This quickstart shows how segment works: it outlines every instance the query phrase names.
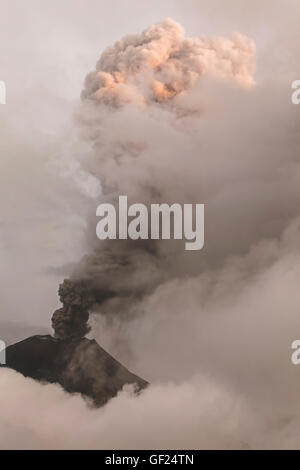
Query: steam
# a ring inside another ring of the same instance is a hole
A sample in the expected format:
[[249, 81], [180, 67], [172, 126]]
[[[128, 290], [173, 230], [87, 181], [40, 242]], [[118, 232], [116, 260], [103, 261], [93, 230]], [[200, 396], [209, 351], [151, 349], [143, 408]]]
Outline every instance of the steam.
[[[199, 165], [198, 157], [192, 151], [189, 162], [184, 148], [180, 156], [162, 144], [158, 147], [153, 146], [153, 133], [158, 140], [165, 139], [182, 147], [193, 134], [193, 125], [202, 119], [206, 112], [204, 102], [189, 102], [188, 96], [202, 80], [220, 81], [245, 90], [254, 85], [253, 75], [255, 68], [255, 45], [251, 39], [236, 33], [230, 38], [186, 38], [182, 27], [172, 20], [168, 19], [163, 22], [152, 26], [139, 35], [129, 36], [118, 42], [103, 53], [94, 71], [87, 76], [82, 94], [82, 103], [77, 116], [84, 136], [93, 146], [93, 155], [85, 165], [84, 170], [100, 180], [103, 189], [102, 200], [114, 202], [121, 193], [127, 195], [130, 200], [148, 205], [152, 203], [195, 202], [202, 203], [198, 182], [193, 181], [195, 175], [194, 168]], [[84, 335], [88, 330], [89, 309], [107, 316], [117, 315], [127, 319], [139, 312], [142, 300], [159, 285], [175, 277], [181, 277], [187, 274], [186, 268], [181, 266], [182, 248], [178, 243], [116, 241], [100, 242], [95, 239], [96, 218], [91, 218], [87, 236], [89, 253], [76, 267], [70, 279], [66, 281], [60, 289], [63, 308], [54, 313], [53, 320], [55, 335], [60, 338]]]

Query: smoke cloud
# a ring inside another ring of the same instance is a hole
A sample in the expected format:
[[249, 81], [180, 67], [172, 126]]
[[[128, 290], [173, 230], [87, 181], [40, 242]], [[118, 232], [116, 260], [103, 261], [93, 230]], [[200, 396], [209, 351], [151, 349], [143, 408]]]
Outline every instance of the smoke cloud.
[[[82, 94], [82, 105], [77, 115], [84, 137], [93, 143], [93, 154], [84, 170], [99, 178], [103, 190], [102, 199], [114, 201], [117, 194], [125, 193], [132, 201], [148, 204], [155, 202], [201, 202], [198, 182], [192, 180], [199, 167], [199, 156], [193, 151], [189, 162], [183, 147], [194, 136], [193, 125], [202, 121], [206, 114], [204, 103], [189, 101], [189, 94], [205, 78], [248, 88], [254, 85], [253, 75], [255, 68], [255, 45], [251, 39], [236, 33], [230, 38], [186, 38], [182, 26], [169, 19], [149, 28], [140, 35], [129, 36], [118, 42], [103, 53], [94, 71], [87, 76]], [[90, 223], [90, 254], [76, 267], [72, 277], [67, 283], [75, 298], [81, 295], [82, 282], [88, 285], [97, 306], [93, 309], [110, 316], [116, 314], [126, 319], [138, 311], [137, 305], [158, 285], [172, 278], [186, 275], [186, 269], [180, 265], [181, 246], [163, 244], [159, 242], [115, 242], [100, 243], [95, 240], [95, 218]], [[60, 329], [59, 336], [70, 336], [68, 329], [74, 309], [65, 306], [52, 317], [55, 330]], [[83, 323], [88, 317], [87, 311], [83, 311], [81, 316]], [[161, 139], [171, 142], [171, 148], [167, 148]], [[174, 146], [178, 143], [182, 150], [182, 156]], [[157, 138], [159, 143], [157, 148], [152, 146]], [[78, 309], [73, 314], [78, 317]]]
[[252, 40], [240, 34], [236, 34], [229, 38], [186, 38], [182, 26], [169, 18], [161, 23], [152, 26], [139, 35], [127, 36], [105, 51], [96, 66], [96, 70], [87, 76], [82, 96], [83, 100], [94, 100], [103, 104], [116, 107], [130, 102], [143, 107], [152, 102], [169, 102], [175, 97], [190, 89], [202, 77], [206, 75], [214, 75], [224, 78], [232, 78], [244, 85], [252, 85], [255, 66], [255, 46]]
[[64, 307], [54, 312], [52, 319], [52, 325], [55, 333], [55, 337], [59, 339], [70, 338], [80, 338], [85, 336], [90, 330], [87, 324], [88, 323], [89, 315], [88, 309], [93, 305], [94, 301], [93, 297], [90, 293], [89, 286], [82, 282], [76, 284], [76, 289], [73, 288], [73, 284], [71, 281], [65, 280], [63, 284], [59, 288], [59, 297]]
[[[126, 391], [101, 410], [89, 410], [79, 397], [68, 397], [59, 388], [37, 384], [7, 371], [1, 371], [1, 447], [46, 448], [139, 448], [299, 448], [299, 369], [291, 364], [291, 344], [299, 335], [300, 198], [299, 143], [299, 108], [291, 104], [291, 82], [298, 78], [299, 53], [297, 49], [299, 2], [247, 1], [247, 19], [238, 0], [202, 2], [176, 2], [151, 2], [152, 11], [143, 12], [145, 4], [137, 1], [124, 17], [123, 3], [118, 2], [112, 18], [99, 0], [88, 10], [79, 0], [50, 22], [74, 20], [77, 30], [69, 38], [63, 23], [60, 41], [54, 41], [53, 65], [61, 58], [61, 70], [72, 70], [70, 80], [58, 79], [66, 96], [92, 66], [99, 51], [129, 31], [137, 31], [167, 14], [179, 18], [193, 37], [205, 33], [204, 39], [184, 39], [181, 27], [169, 21], [109, 48], [87, 79], [75, 119], [89, 152], [84, 154], [78, 146], [72, 154], [74, 164], [62, 180], [55, 174], [49, 179], [42, 164], [49, 149], [39, 145], [42, 136], [33, 134], [26, 118], [29, 114], [37, 127], [41, 116], [37, 106], [20, 121], [20, 129], [26, 121], [29, 140], [35, 142], [35, 152], [29, 142], [6, 148], [6, 137], [1, 139], [1, 173], [4, 196], [1, 200], [2, 314], [23, 316], [27, 298], [29, 318], [48, 315], [48, 306], [54, 303], [57, 278], [68, 275], [72, 294], [87, 289], [83, 297], [92, 297], [93, 303], [62, 299], [62, 327], [57, 336], [83, 334], [87, 326], [86, 311], [90, 313], [91, 334], [125, 365], [154, 384], [137, 398]], [[117, 201], [119, 194], [127, 194], [131, 202], [206, 203], [206, 249], [190, 255], [176, 242], [133, 243], [129, 242], [100, 243], [95, 237], [96, 219], [94, 215], [98, 203]], [[50, 122], [57, 120], [57, 109], [65, 109], [65, 102], [46, 107], [43, 92], [39, 96]], [[41, 260], [45, 266], [62, 268], [51, 280], [40, 277]], [[26, 52], [19, 58], [20, 42], [15, 39], [16, 56], [22, 61], [24, 73], [29, 70]], [[67, 55], [57, 56], [57, 50], [76, 51], [76, 60], [70, 64]], [[72, 316], [75, 307], [85, 311], [79, 326]], [[255, 39], [257, 59], [252, 39], [226, 32], [237, 29]], [[105, 35], [99, 27], [100, 14], [108, 18]], [[85, 425], [74, 430], [72, 415]], [[213, 39], [212, 33], [225, 33], [225, 39]], [[41, 56], [30, 61], [36, 65], [44, 60]], [[22, 156], [18, 161], [9, 157], [14, 153]], [[34, 279], [27, 274], [34, 264]], [[56, 139], [59, 129], [50, 126]], [[60, 169], [66, 163], [60, 153]], [[61, 47], [68, 36], [69, 48]], [[162, 62], [156, 68], [154, 56]], [[43, 214], [36, 225], [36, 213]], [[23, 230], [16, 230], [18, 218]], [[94, 194], [101, 186], [102, 195]], [[49, 130], [47, 118], [42, 123]], [[71, 315], [64, 317], [71, 305]], [[77, 263], [83, 252], [87, 256]], [[83, 199], [86, 194], [96, 197]]]

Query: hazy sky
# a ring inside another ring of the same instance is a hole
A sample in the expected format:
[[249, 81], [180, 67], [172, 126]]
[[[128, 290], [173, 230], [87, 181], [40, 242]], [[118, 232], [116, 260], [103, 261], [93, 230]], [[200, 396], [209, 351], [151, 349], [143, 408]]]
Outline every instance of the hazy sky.
[[[164, 112], [141, 120], [131, 109], [103, 124], [113, 144], [120, 128], [125, 137], [132, 137], [137, 129], [154, 153], [163, 148], [166, 156], [175, 155], [171, 176], [180, 179], [187, 158], [197, 162], [198, 173], [189, 172], [191, 190], [199, 187], [200, 194], [209, 201], [207, 270], [201, 269], [201, 253], [189, 267], [194, 276], [178, 280], [172, 276], [141, 304], [141, 315], [126, 324], [101, 317], [94, 318], [93, 331], [100, 343], [143, 377], [157, 384], [138, 400], [125, 393], [93, 417], [76, 398], [71, 400], [55, 387], [48, 387], [39, 403], [40, 386], [9, 373], [0, 379], [8, 382], [13, 408], [19, 400], [17, 389], [22, 389], [31, 405], [46, 409], [44, 401], [49, 402], [49, 429], [38, 418], [29, 425], [25, 410], [16, 423], [8, 408], [9, 434], [0, 421], [0, 436], [5, 434], [4, 447], [13, 447], [19, 441], [25, 448], [33, 443], [41, 447], [58, 445], [53, 436], [59, 428], [66, 445], [98, 447], [98, 435], [105, 434], [107, 447], [120, 446], [121, 440], [131, 446], [159, 445], [155, 436], [160, 436], [162, 445], [180, 448], [181, 443], [206, 447], [243, 447], [244, 441], [255, 447], [297, 446], [299, 431], [299, 371], [290, 362], [290, 344], [300, 335], [299, 304], [300, 229], [299, 110], [291, 104], [291, 81], [299, 79], [299, 1], [239, 0], [106, 1], [100, 0], [0, 1], [0, 78], [7, 84], [7, 106], [0, 106], [0, 337], [10, 342], [50, 328], [50, 316], [58, 306], [57, 289], [59, 283], [89, 249], [85, 235], [88, 228], [88, 215], [95, 210], [95, 201], [90, 197], [96, 183], [87, 166], [78, 164], [90, 151], [90, 143], [80, 141], [73, 117], [77, 110], [85, 76], [91, 71], [105, 48], [127, 34], [138, 34], [152, 24], [171, 17], [183, 26], [188, 37], [228, 36], [235, 30], [254, 39], [257, 49], [256, 85], [251, 91], [206, 81], [181, 100], [183, 106], [205, 109], [204, 118], [191, 119], [191, 133], [173, 129]], [[64, 416], [64, 412], [86, 420], [88, 430], [84, 436], [64, 427], [58, 415]], [[118, 177], [122, 189], [135, 180], [135, 173], [121, 169], [111, 178]], [[154, 161], [151, 167], [159, 182], [169, 183]], [[117, 434], [119, 413], [123, 414], [128, 428]], [[143, 409], [150, 426], [141, 431], [138, 424]], [[30, 427], [29, 437], [19, 430], [17, 441], [15, 431], [19, 426]], [[173, 266], [185, 273], [187, 261], [181, 260]], [[56, 403], [59, 399], [63, 409], [55, 416]], [[9, 403], [1, 386], [2, 403]], [[166, 433], [170, 422], [174, 431]], [[180, 412], [188, 402], [186, 414]], [[157, 421], [149, 419], [152, 411]]]

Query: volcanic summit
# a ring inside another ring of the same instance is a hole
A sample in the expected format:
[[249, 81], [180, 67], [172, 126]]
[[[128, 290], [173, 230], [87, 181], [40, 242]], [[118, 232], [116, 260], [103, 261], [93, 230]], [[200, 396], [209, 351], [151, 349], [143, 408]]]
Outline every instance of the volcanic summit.
[[93, 302], [93, 297], [84, 283], [73, 283], [67, 279], [60, 287], [59, 292], [63, 307], [55, 312], [52, 318], [52, 323], [54, 330], [54, 337], [47, 335], [30, 337], [6, 348], [6, 366], [24, 375], [39, 381], [60, 384], [68, 393], [79, 393], [88, 398], [97, 406], [101, 406], [116, 395], [126, 384], [133, 384], [137, 393], [146, 387], [148, 383], [132, 373], [97, 344], [96, 340], [90, 340], [84, 337], [89, 331], [88, 321], [90, 308]]

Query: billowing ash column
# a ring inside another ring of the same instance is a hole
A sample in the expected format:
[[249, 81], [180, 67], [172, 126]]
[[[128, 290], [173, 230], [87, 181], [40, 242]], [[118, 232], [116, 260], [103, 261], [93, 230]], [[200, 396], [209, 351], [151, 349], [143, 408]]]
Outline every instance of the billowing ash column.
[[[90, 150], [77, 167], [101, 183], [102, 194], [93, 201], [92, 215], [87, 215], [86, 254], [70, 274], [70, 278], [60, 286], [59, 293], [63, 307], [54, 313], [52, 321], [56, 339], [83, 338], [88, 332], [89, 311], [93, 306], [93, 314], [115, 317], [126, 320], [144, 311], [142, 303], [158, 286], [176, 279], [190, 277], [203, 272], [206, 266], [195, 257], [193, 263], [190, 257], [184, 257], [180, 244], [156, 240], [111, 240], [99, 241], [96, 237], [96, 207], [104, 201], [115, 205], [119, 195], [127, 195], [129, 203], [156, 204], [215, 202], [214, 188], [218, 189], [219, 176], [210, 164], [205, 172], [203, 168], [208, 162], [206, 149], [214, 153], [214, 165], [224, 162], [224, 150], [218, 145], [208, 146], [211, 119], [205, 124], [205, 111], [209, 104], [202, 89], [197, 87], [202, 81], [205, 87], [208, 79], [238, 84], [246, 90], [255, 84], [253, 76], [256, 62], [255, 43], [249, 38], [237, 33], [227, 38], [189, 38], [178, 23], [168, 19], [150, 27], [140, 34], [127, 36], [104, 51], [92, 72], [87, 75], [81, 97], [82, 101], [76, 112], [76, 119], [84, 138], [90, 143]], [[220, 252], [220, 242], [211, 231], [210, 255], [215, 259], [214, 247]], [[203, 182], [206, 174], [212, 175], [212, 183], [207, 186]], [[219, 108], [218, 102], [212, 101], [212, 111]]]
[[61, 340], [82, 338], [91, 330], [88, 324], [89, 316], [89, 311], [94, 303], [94, 299], [86, 282], [84, 281], [78, 281], [66, 280], [59, 286], [59, 297], [64, 307], [54, 312], [52, 319], [52, 326], [54, 330], [54, 337]]

